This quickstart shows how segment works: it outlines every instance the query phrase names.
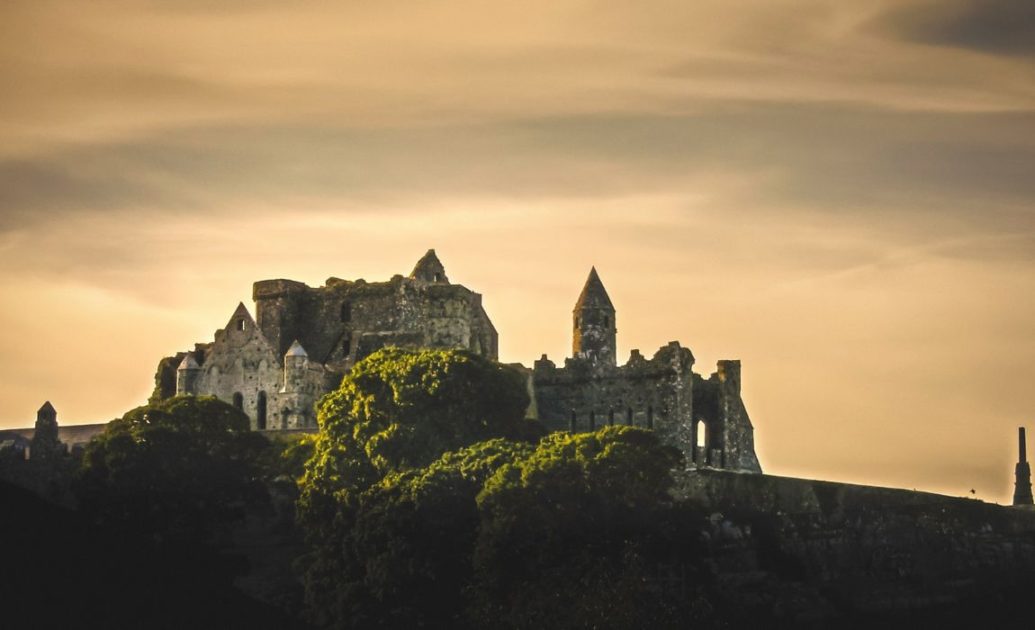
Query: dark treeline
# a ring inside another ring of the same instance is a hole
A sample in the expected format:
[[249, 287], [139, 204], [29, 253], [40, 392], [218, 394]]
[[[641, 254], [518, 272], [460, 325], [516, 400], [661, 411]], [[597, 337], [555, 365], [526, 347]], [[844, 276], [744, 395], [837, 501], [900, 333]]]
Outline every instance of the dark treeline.
[[[738, 531], [753, 531], [752, 562], [769, 577], [770, 593], [753, 593], [721, 581], [722, 564], [745, 555], [725, 554], [714, 516], [672, 495], [672, 471], [682, 465], [680, 452], [659, 443], [650, 430], [621, 426], [584, 434], [548, 433], [524, 416], [529, 401], [521, 373], [458, 350], [409, 352], [389, 347], [366, 358], [319, 404], [319, 434], [275, 441], [248, 430], [248, 419], [238, 409], [210, 397], [178, 397], [129, 411], [93, 440], [81, 455], [36, 462], [0, 461], [5, 477], [23, 479], [30, 464], [47, 473], [46, 490], [69, 505], [61, 507], [6, 483], [1, 487], [5, 546], [0, 627], [215, 628], [656, 628], [823, 627], [833, 618], [837, 627], [913, 627], [936, 621], [940, 627], [963, 627], [978, 620], [992, 628], [1009, 619], [987, 599], [950, 603], [921, 611], [870, 616], [838, 612], [836, 594], [821, 596], [831, 606], [814, 619], [786, 614], [812, 577], [778, 542], [779, 515], [741, 511]], [[1029, 587], [1030, 575], [1011, 583]]]

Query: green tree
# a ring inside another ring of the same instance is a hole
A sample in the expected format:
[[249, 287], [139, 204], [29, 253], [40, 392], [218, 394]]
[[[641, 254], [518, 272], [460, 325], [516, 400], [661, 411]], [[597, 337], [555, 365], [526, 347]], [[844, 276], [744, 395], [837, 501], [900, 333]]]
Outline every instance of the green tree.
[[464, 621], [465, 589], [471, 579], [471, 556], [477, 536], [480, 519], [475, 498], [485, 482], [499, 467], [530, 455], [534, 447], [526, 443], [496, 439], [451, 452], [424, 468], [391, 474], [362, 493], [354, 522], [347, 538], [347, 557], [355, 558], [336, 579], [339, 609], [334, 616], [351, 627], [402, 628], [421, 627], [458, 627]]
[[689, 622], [703, 620], [691, 572], [698, 556], [693, 538], [685, 533], [695, 531], [700, 519], [670, 498], [671, 470], [682, 462], [679, 451], [661, 444], [651, 431], [617, 425], [586, 434], [553, 433], [542, 440], [532, 455], [501, 467], [477, 497], [481, 523], [475, 549], [470, 611], [471, 625], [513, 628], [581, 628], [686, 627]]
[[176, 397], [133, 409], [111, 423], [87, 446], [74, 486], [83, 511], [100, 524], [146, 533], [157, 539], [185, 542], [206, 542], [230, 523], [242, 517], [247, 504], [265, 499], [258, 462], [270, 445], [261, 435], [250, 432], [248, 418], [239, 410], [212, 397]]
[[[320, 431], [300, 485], [299, 518], [313, 549], [306, 576], [307, 602], [317, 621], [341, 623], [367, 615], [367, 601], [384, 601], [393, 584], [404, 582], [405, 578], [366, 570], [374, 528], [365, 524], [383, 520], [379, 513], [404, 511], [413, 507], [400, 497], [413, 495], [413, 478], [446, 453], [497, 437], [532, 442], [543, 433], [539, 424], [523, 418], [529, 401], [523, 376], [519, 372], [464, 351], [448, 350], [410, 351], [387, 347], [357, 363], [338, 389], [322, 399], [318, 412]], [[447, 474], [448, 483], [433, 474], [432, 488], [469, 484]], [[443, 492], [437, 502], [460, 500], [466, 495]], [[387, 572], [390, 562], [372, 562]], [[418, 521], [435, 512], [418, 512]]]

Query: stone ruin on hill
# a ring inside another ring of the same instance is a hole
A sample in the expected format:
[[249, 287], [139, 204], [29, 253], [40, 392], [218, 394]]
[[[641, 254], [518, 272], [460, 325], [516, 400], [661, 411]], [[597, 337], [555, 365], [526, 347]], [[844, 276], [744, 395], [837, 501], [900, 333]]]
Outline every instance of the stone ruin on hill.
[[[318, 289], [292, 280], [267, 280], [254, 283], [255, 319], [243, 304], [238, 305], [226, 326], [216, 332], [213, 340], [159, 361], [152, 401], [183, 394], [211, 395], [239, 407], [250, 417], [254, 430], [315, 429], [314, 403], [334, 389], [357, 361], [383, 347], [463, 349], [497, 361], [498, 335], [482, 305], [481, 295], [450, 281], [433, 249], [422, 257], [408, 277], [397, 275], [387, 282], [348, 281], [332, 277]], [[528, 414], [553, 430], [590, 431], [610, 423], [649, 427], [684, 453], [688, 466], [754, 472], [762, 472], [754, 451], [753, 428], [740, 394], [740, 361], [722, 360], [708, 379], [693, 372], [694, 356], [674, 340], [648, 359], [635, 349], [624, 366], [616, 361], [616, 311], [598, 275], [593, 268], [576, 304], [573, 316], [573, 355], [560, 367], [544, 356], [530, 369], [517, 365], [527, 376], [532, 400]]]

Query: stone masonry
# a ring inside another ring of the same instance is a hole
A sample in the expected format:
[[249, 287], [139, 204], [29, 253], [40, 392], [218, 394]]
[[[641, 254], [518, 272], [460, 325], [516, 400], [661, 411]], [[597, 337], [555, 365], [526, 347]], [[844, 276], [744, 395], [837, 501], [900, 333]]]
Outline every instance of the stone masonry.
[[[449, 280], [433, 249], [420, 260], [409, 277], [396, 276], [386, 282], [347, 281], [332, 277], [319, 289], [292, 280], [267, 280], [254, 283], [256, 318], [240, 303], [225, 327], [216, 332], [214, 341], [163, 359], [158, 365], [153, 401], [177, 395], [213, 395], [246, 411], [255, 430], [315, 429], [314, 407], [319, 398], [336, 387], [355, 362], [384, 346], [464, 349], [497, 361], [498, 335], [482, 306], [481, 295]], [[762, 472], [754, 452], [752, 425], [740, 395], [740, 361], [719, 361], [717, 371], [706, 379], [693, 372], [693, 353], [673, 340], [649, 359], [634, 349], [626, 365], [616, 365], [616, 311], [598, 275], [593, 268], [573, 312], [573, 354], [560, 368], [544, 355], [531, 370], [518, 366], [527, 373], [531, 400], [528, 414], [552, 430], [589, 431], [612, 423], [649, 427], [683, 452], [688, 466], [755, 472]]]
[[663, 347], [649, 360], [634, 349], [626, 365], [618, 366], [616, 360], [616, 311], [594, 267], [590, 273], [573, 311], [573, 354], [560, 368], [545, 355], [535, 363], [530, 375], [534, 415], [551, 430], [590, 431], [605, 425], [622, 424], [652, 428], [664, 441], [681, 449], [689, 467], [705, 467], [752, 472], [762, 472], [754, 451], [753, 428], [740, 394], [740, 361], [719, 361], [716, 373], [706, 380], [692, 371], [695, 360], [691, 351], [674, 341]]
[[162, 359], [158, 367], [153, 401], [179, 394], [213, 395], [246, 411], [255, 430], [315, 428], [314, 404], [322, 396], [335, 388], [355, 362], [384, 346], [464, 349], [497, 360], [498, 335], [482, 306], [481, 295], [450, 282], [433, 249], [419, 260], [409, 277], [397, 275], [387, 282], [349, 281], [330, 277], [323, 287], [313, 288], [292, 280], [257, 281], [252, 288], [258, 316], [254, 319], [243, 304], [239, 304], [226, 326], [216, 332], [214, 342], [195, 345], [195, 349]]

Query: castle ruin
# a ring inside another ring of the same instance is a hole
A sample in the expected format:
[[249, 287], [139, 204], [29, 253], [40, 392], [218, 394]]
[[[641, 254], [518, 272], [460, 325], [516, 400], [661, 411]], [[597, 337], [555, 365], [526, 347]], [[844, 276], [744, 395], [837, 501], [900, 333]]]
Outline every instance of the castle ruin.
[[[347, 281], [332, 277], [319, 289], [292, 280], [267, 280], [254, 283], [255, 319], [243, 304], [238, 305], [226, 326], [215, 333], [214, 341], [160, 360], [152, 401], [178, 395], [214, 395], [247, 413], [255, 430], [315, 429], [315, 405], [323, 395], [333, 390], [356, 362], [382, 347], [462, 349], [497, 361], [498, 335], [482, 306], [481, 295], [450, 281], [433, 249], [418, 261], [409, 277], [397, 275], [387, 282]], [[719, 361], [716, 372], [706, 379], [692, 371], [695, 360], [691, 351], [673, 340], [648, 359], [634, 349], [626, 365], [617, 366], [616, 311], [594, 268], [576, 303], [573, 320], [573, 353], [560, 368], [544, 355], [526, 372], [532, 400], [528, 414], [552, 430], [591, 431], [608, 424], [625, 424], [651, 428], [666, 442], [682, 450], [689, 466], [761, 473], [753, 442], [753, 429], [740, 395], [740, 361]]]

